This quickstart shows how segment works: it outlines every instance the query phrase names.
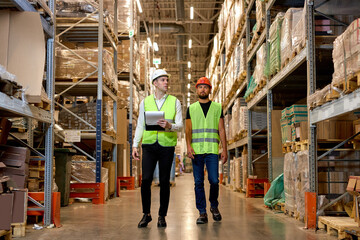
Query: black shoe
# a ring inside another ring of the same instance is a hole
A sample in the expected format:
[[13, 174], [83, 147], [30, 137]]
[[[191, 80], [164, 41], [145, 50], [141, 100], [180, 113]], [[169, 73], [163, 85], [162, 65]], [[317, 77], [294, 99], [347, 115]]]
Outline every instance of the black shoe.
[[208, 220], [207, 213], [202, 213], [204, 214], [200, 214], [199, 218], [197, 219], [196, 224], [203, 224], [208, 223]]
[[157, 227], [166, 227], [167, 225], [166, 220], [165, 222], [165, 217], [161, 216], [159, 216], [158, 219]]
[[210, 210], [213, 216], [213, 220], [217, 221], [221, 221], [222, 219], [222, 217], [218, 209], [219, 208], [211, 208]]
[[142, 228], [147, 226], [149, 222], [153, 221], [152, 220], [152, 219], [151, 215], [145, 214], [144, 214], [141, 220], [138, 225], [138, 228]]

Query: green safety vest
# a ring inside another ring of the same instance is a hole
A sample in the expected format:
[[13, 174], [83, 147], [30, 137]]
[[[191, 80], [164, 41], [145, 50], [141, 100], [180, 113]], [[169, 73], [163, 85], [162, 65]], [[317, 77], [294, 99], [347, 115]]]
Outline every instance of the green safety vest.
[[[176, 114], [176, 97], [171, 95], [167, 95], [166, 100], [159, 110], [156, 104], [154, 95], [152, 94], [145, 98], [144, 103], [144, 111], [164, 111], [165, 115], [165, 119], [170, 123], [174, 123]], [[144, 130], [142, 140], [142, 144], [152, 144], [157, 141], [161, 146], [168, 147], [176, 146], [177, 142], [177, 132], [155, 131], [148, 131]]]
[[221, 114], [222, 109], [220, 104], [215, 102], [211, 102], [206, 118], [205, 117], [201, 106], [199, 102], [197, 102], [190, 105], [189, 110], [192, 126], [192, 141], [191, 145], [193, 148], [196, 154], [218, 154], [219, 144], [219, 122]]

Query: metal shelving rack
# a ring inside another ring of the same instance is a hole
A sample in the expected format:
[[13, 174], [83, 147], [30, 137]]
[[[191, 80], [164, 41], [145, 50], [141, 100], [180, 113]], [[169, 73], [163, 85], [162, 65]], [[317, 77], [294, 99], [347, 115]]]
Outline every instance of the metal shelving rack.
[[[56, 97], [65, 94], [72, 96], [96, 96], [96, 126], [92, 125], [66, 108], [62, 105], [58, 103], [55, 104], [60, 107], [90, 127], [92, 130], [81, 131], [81, 139], [88, 139], [95, 140], [96, 144], [95, 150], [97, 155], [94, 157], [82, 150], [74, 144], [68, 143], [82, 153], [87, 156], [89, 160], [96, 163], [96, 183], [101, 182], [102, 152], [102, 145], [103, 141], [110, 143], [114, 145], [112, 156], [113, 162], [117, 163], [117, 150], [116, 139], [102, 132], [103, 95], [109, 96], [113, 101], [114, 128], [116, 132], [117, 112], [117, 95], [107, 86], [103, 82], [103, 51], [105, 42], [113, 49], [114, 59], [114, 69], [117, 74], [117, 55], [118, 33], [117, 7], [118, 1], [114, 0], [114, 29], [113, 34], [105, 27], [104, 20], [104, 15], [103, 0], [100, 0], [94, 12], [74, 23], [63, 22], [57, 25], [58, 32], [56, 36], [57, 38], [56, 44], [68, 50], [78, 57], [92, 66], [95, 70], [77, 82], [73, 83], [62, 81], [55, 81]], [[80, 56], [73, 51], [62, 44], [59, 40], [60, 35], [71, 41], [80, 42], [98, 42], [98, 65], [96, 66]], [[97, 82], [85, 82], [87, 78], [97, 72]], [[93, 23], [86, 23], [85, 20], [93, 16], [97, 16], [98, 21]], [[60, 139], [65, 140], [59, 132], [57, 135]]]
[[[272, 115], [273, 108], [279, 106], [279, 99], [274, 100], [274, 94], [280, 93], [283, 94], [282, 99], [287, 98], [283, 96], [302, 91], [289, 100], [285, 100], [285, 105], [290, 105], [295, 104], [298, 100], [306, 98], [315, 92], [317, 75], [320, 79], [320, 85], [324, 84], [324, 79], [316, 73], [316, 68], [315, 49], [326, 50], [331, 50], [328, 44], [315, 44], [315, 22], [314, 17], [315, 11], [314, 0], [306, 0], [306, 41], [305, 45], [290, 62], [275, 75], [271, 79], [267, 79], [267, 83], [264, 88], [257, 93], [247, 104], [248, 108], [248, 137], [228, 145], [229, 150], [235, 149], [235, 157], [239, 157], [239, 147], [243, 147], [247, 145], [248, 151], [248, 174], [252, 174], [251, 164], [253, 163], [252, 158], [253, 143], [254, 137], [251, 133], [251, 112], [257, 110], [259, 106], [266, 106], [267, 112], [267, 132], [268, 164], [268, 177], [271, 182], [273, 178], [272, 159], [273, 161], [272, 150]], [[308, 112], [309, 120], [309, 127], [308, 131], [309, 141], [309, 171], [310, 192], [317, 194], [317, 178], [318, 170], [317, 166], [316, 131], [316, 123], [360, 110], [360, 91], [359, 89], [350, 94], [342, 96], [338, 99], [331, 102], [327, 103]], [[254, 47], [247, 56], [247, 83], [249, 83], [251, 75], [251, 62], [262, 43], [266, 40], [266, 48], [269, 49], [269, 32], [271, 21], [271, 11], [277, 0], [269, 0], [266, 4], [266, 21], [265, 28]], [[250, 15], [255, 1], [251, 0], [246, 9], [246, 25], [244, 29], [246, 32], [247, 47], [250, 43]], [[235, 99], [242, 96], [245, 85], [241, 85], [234, 96], [224, 108], [224, 112], [227, 114]], [[294, 1], [292, 7], [304, 7], [304, 1]], [[288, 81], [289, 78], [299, 78], [292, 82]], [[279, 6], [283, 1], [278, 1]], [[217, 91], [218, 82], [215, 89]], [[326, 79], [327, 83], [330, 80]]]
[[[41, 20], [44, 31], [47, 35], [47, 40], [46, 47], [47, 51], [46, 58], [46, 89], [47, 95], [51, 102], [51, 107], [50, 112], [28, 104], [18, 99], [12, 98], [0, 92], [0, 110], [3, 117], [24, 117], [34, 119], [47, 124], [45, 139], [45, 156], [32, 148], [31, 143], [26, 144], [22, 141], [22, 145], [29, 147], [31, 151], [40, 156], [45, 162], [45, 166], [44, 205], [37, 203], [44, 212], [44, 225], [49, 226], [52, 221], [51, 215], [52, 203], [52, 194], [53, 163], [52, 158], [53, 160], [54, 118], [54, 61], [54, 41], [56, 21], [54, 17], [55, 7], [55, 0], [49, 0], [49, 6], [44, 6], [44, 11], [48, 16], [48, 20], [43, 16], [41, 14]], [[38, 12], [27, 0], [7, 0], [0, 3], [0, 8], [15, 8], [21, 11], [25, 11]], [[31, 138], [29, 142], [33, 141]]]

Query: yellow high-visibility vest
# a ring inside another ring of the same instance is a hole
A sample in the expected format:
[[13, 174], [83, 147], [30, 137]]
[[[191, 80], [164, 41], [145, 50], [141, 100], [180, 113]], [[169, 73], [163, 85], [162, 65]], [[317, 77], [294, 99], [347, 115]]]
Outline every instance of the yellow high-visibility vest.
[[196, 154], [218, 154], [219, 144], [219, 122], [221, 115], [222, 107], [221, 109], [221, 104], [215, 102], [211, 102], [206, 118], [205, 117], [201, 106], [199, 102], [197, 102], [190, 105], [189, 110], [192, 126], [192, 141], [191, 145], [193, 148]]
[[[165, 120], [171, 123], [175, 123], [176, 109], [176, 97], [171, 95], [167, 95], [166, 99], [160, 110], [156, 104], [154, 95], [150, 95], [144, 99], [144, 108], [145, 112], [148, 111], [164, 111], [165, 115]], [[177, 132], [155, 131], [148, 131], [144, 130], [142, 140], [142, 144], [152, 144], [157, 141], [162, 146], [169, 147], [176, 146], [177, 142]]]

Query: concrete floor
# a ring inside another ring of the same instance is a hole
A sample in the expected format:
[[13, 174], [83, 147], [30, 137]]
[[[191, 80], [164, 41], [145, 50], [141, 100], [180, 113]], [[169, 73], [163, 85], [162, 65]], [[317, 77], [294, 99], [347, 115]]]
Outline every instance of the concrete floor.
[[208, 224], [202, 225], [195, 225], [198, 214], [195, 204], [193, 178], [191, 174], [186, 174], [176, 178], [176, 186], [171, 188], [171, 197], [168, 215], [166, 219], [168, 227], [164, 229], [158, 229], [156, 224], [159, 200], [159, 187], [153, 187], [152, 221], [147, 228], [138, 229], [137, 225], [142, 216], [142, 212], [140, 196], [140, 190], [126, 191], [121, 191], [121, 197], [109, 201], [104, 205], [94, 205], [90, 203], [76, 203], [61, 209], [61, 216], [62, 228], [53, 229], [33, 230], [31, 225], [27, 227], [25, 239], [37, 240], [62, 239], [68, 240], [85, 239], [120, 239], [129, 240], [134, 239], [171, 240], [184, 239], [188, 240], [197, 239], [236, 239], [257, 240], [261, 239], [288, 240], [338, 239], [330, 236], [323, 232], [314, 233], [314, 230], [303, 230], [304, 224], [282, 214], [263, 208], [263, 199], [246, 199], [243, 194], [234, 192], [224, 186], [220, 186], [219, 208], [223, 217], [222, 222], [214, 222], [211, 217]]

